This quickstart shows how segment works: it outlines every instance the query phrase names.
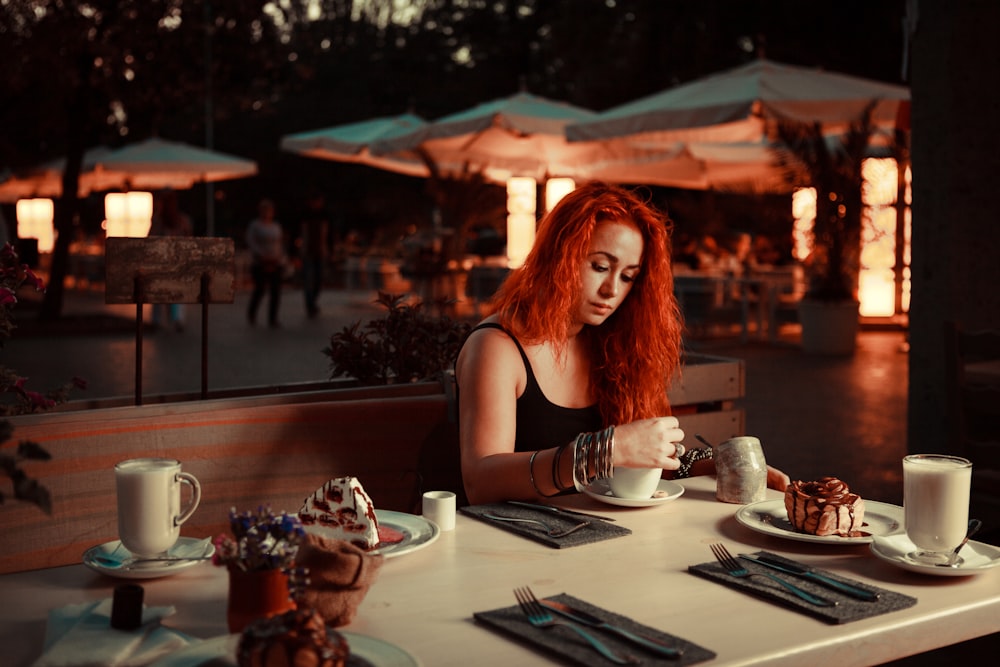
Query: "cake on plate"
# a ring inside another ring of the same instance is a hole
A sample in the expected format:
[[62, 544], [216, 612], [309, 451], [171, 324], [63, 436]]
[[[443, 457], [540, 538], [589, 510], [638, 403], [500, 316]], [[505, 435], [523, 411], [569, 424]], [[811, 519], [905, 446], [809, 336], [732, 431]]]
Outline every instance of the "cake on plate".
[[847, 484], [835, 477], [827, 476], [814, 481], [792, 481], [785, 490], [784, 503], [788, 517], [794, 528], [799, 532], [822, 536], [831, 536], [856, 537], [862, 535], [861, 529], [864, 524], [865, 502], [858, 494], [851, 492]]
[[307, 498], [297, 515], [304, 527], [321, 526], [325, 537], [336, 539], [342, 539], [368, 552], [380, 546], [403, 541], [403, 533], [387, 527], [380, 526], [374, 504], [356, 477], [346, 476], [332, 479], [326, 482]]

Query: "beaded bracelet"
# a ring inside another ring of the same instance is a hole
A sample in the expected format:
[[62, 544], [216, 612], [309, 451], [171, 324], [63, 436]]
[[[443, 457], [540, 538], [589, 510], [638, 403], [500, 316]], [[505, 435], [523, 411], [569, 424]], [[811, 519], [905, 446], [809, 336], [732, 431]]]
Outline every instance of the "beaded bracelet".
[[697, 448], [685, 452], [679, 459], [681, 464], [674, 474], [674, 478], [686, 478], [690, 476], [693, 464], [699, 461], [713, 458], [715, 452], [710, 448]]

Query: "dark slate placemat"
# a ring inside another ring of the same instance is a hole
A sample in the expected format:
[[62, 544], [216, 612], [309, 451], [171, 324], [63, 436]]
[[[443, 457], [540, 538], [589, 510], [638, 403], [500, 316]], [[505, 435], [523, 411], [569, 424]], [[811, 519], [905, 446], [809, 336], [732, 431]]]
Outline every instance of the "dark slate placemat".
[[[811, 604], [799, 598], [776, 583], [764, 577], [750, 577], [738, 578], [731, 575], [716, 561], [689, 566], [689, 572], [750, 593], [815, 617], [832, 624], [842, 624], [908, 608], [916, 604], [917, 599], [897, 592], [867, 584], [820, 569], [816, 571], [837, 580], [879, 593], [880, 597], [877, 601], [871, 602], [860, 600], [795, 575], [780, 573], [764, 566], [739, 558], [739, 564], [752, 573], [776, 575], [808, 592], [838, 602], [834, 607], [822, 607]], [[749, 555], [766, 556], [790, 563], [796, 562], [764, 550]]]
[[[627, 617], [619, 615], [563, 593], [546, 598], [561, 602], [587, 612], [607, 622], [682, 650], [683, 654], [677, 658], [670, 658], [658, 655], [642, 648], [609, 632], [580, 625], [613, 650], [621, 654], [630, 654], [640, 659], [643, 665], [661, 665], [680, 666], [696, 664], [717, 657], [714, 652], [684, 639], [639, 623]], [[474, 620], [502, 632], [523, 640], [535, 647], [585, 667], [614, 664], [601, 655], [574, 632], [565, 629], [551, 628], [537, 628], [531, 625], [518, 605], [474, 614]]]
[[[632, 530], [603, 520], [557, 514], [547, 511], [501, 503], [461, 506], [460, 511], [477, 519], [504, 530], [533, 540], [554, 548], [563, 548], [592, 543], [631, 534]], [[565, 529], [582, 522], [588, 522], [590, 525], [565, 536], [557, 538], [551, 537], [539, 526], [532, 524], [492, 520], [484, 514], [514, 518], [535, 520], [557, 529]]]

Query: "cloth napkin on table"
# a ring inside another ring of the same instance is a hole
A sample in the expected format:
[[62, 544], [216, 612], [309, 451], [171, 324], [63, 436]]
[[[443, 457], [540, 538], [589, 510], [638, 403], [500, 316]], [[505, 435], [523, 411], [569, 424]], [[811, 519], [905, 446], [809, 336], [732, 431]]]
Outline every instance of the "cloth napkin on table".
[[296, 564], [309, 570], [308, 576], [309, 582], [303, 594], [303, 606], [315, 608], [328, 624], [337, 627], [349, 624], [353, 619], [360, 604], [376, 579], [384, 561], [384, 556], [367, 552], [343, 540], [331, 539], [307, 532], [306, 540], [300, 547], [296, 557]]
[[160, 620], [174, 614], [174, 607], [143, 607], [142, 625], [128, 632], [110, 627], [112, 597], [100, 601], [70, 605], [49, 611], [43, 654], [32, 667], [142, 667], [167, 654], [187, 646], [193, 640], [182, 633], [162, 625]]
[[[604, 520], [558, 514], [542, 510], [502, 503], [462, 506], [459, 511], [491, 525], [555, 548], [563, 548], [592, 543], [631, 534], [632, 530]], [[539, 526], [531, 524], [492, 520], [486, 514], [515, 518], [536, 520], [553, 527], [565, 529], [584, 521], [589, 521], [591, 525], [562, 537], [550, 537]]]
[[[686, 640], [647, 626], [564, 593], [546, 597], [587, 612], [609, 623], [662, 642], [682, 650], [683, 654], [677, 658], [669, 658], [652, 653], [614, 634], [598, 629], [581, 626], [613, 650], [622, 654], [630, 654], [641, 660], [643, 665], [668, 665], [672, 667], [681, 667], [707, 661], [717, 656], [714, 652]], [[586, 667], [598, 665], [611, 664], [575, 633], [563, 630], [557, 631], [532, 626], [518, 605], [473, 614], [476, 621], [504, 633], [523, 640], [540, 649]]]
[[[897, 592], [874, 586], [819, 569], [815, 570], [829, 577], [880, 594], [879, 600], [872, 602], [860, 600], [795, 575], [781, 573], [744, 559], [738, 559], [741, 566], [753, 573], [766, 573], [778, 576], [811, 593], [838, 602], [836, 606], [822, 607], [806, 602], [767, 578], [761, 577], [750, 577], [738, 578], [730, 575], [716, 560], [688, 567], [691, 573], [764, 598], [832, 624], [842, 624], [907, 608], [916, 604], [917, 599]], [[781, 561], [796, 563], [780, 555], [765, 551], [760, 551], [750, 555], [766, 556]]]

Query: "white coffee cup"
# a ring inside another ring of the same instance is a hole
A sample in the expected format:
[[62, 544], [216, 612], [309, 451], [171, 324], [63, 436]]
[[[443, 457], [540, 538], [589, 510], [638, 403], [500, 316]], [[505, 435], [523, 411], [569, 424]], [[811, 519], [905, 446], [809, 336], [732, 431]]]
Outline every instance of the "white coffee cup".
[[[201, 486], [193, 475], [181, 471], [181, 463], [175, 459], [159, 458], [140, 458], [119, 462], [115, 467], [119, 539], [128, 551], [140, 557], [151, 557], [163, 554], [174, 545], [179, 537], [181, 524], [190, 518], [200, 502]], [[191, 486], [191, 497], [187, 506], [181, 511], [181, 483]]]
[[422, 513], [424, 517], [437, 525], [441, 531], [450, 531], [455, 528], [456, 510], [456, 494], [449, 491], [428, 491], [422, 495]]
[[651, 498], [657, 490], [663, 471], [659, 468], [641, 468], [615, 467], [611, 478], [608, 479], [609, 486], [614, 496], [623, 499], [642, 500]]
[[904, 527], [908, 538], [919, 550], [907, 555], [910, 559], [929, 564], [946, 562], [950, 554], [965, 536], [968, 526], [968, 520], [972, 463], [967, 459], [948, 455], [919, 454], [903, 457], [904, 507]]

